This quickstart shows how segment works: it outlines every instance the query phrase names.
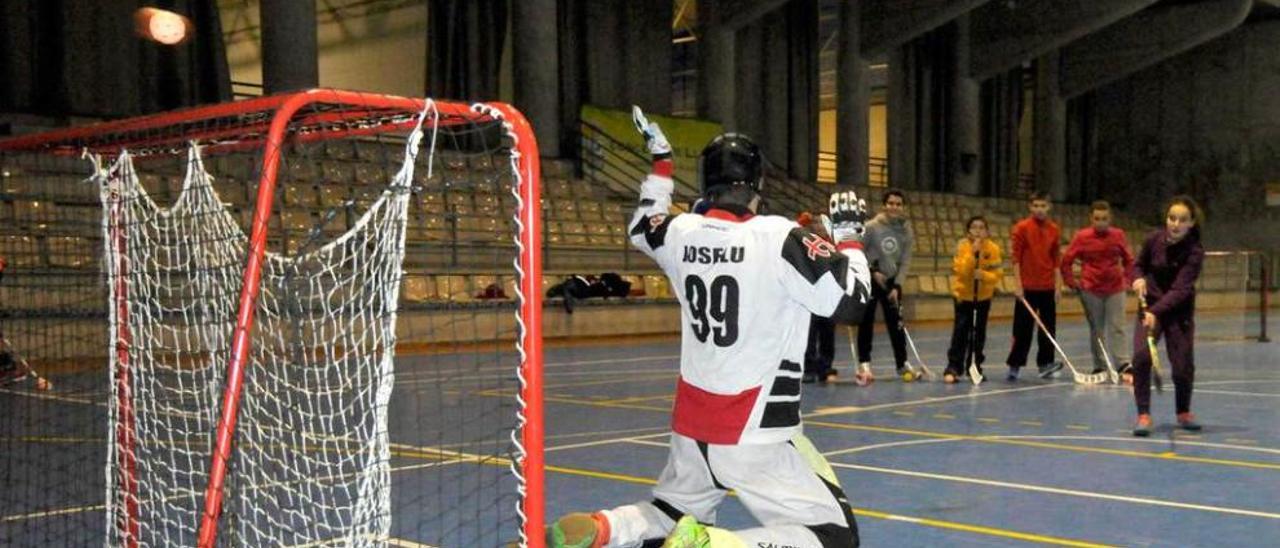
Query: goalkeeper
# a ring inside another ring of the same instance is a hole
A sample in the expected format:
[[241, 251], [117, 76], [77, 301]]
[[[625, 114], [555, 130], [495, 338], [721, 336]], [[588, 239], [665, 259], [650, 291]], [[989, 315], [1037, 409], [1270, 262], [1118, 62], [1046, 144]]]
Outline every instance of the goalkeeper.
[[[870, 274], [861, 246], [865, 206], [851, 191], [832, 195], [829, 226], [835, 245], [783, 217], [756, 214], [761, 201], [763, 157], [758, 147], [747, 137], [732, 132], [718, 136], [701, 152], [699, 177], [707, 212], [669, 215], [673, 190], [671, 148], [657, 124], [649, 123], [637, 107], [634, 118], [653, 158], [653, 171], [641, 184], [639, 206], [629, 226], [631, 242], [658, 263], [677, 290], [683, 318], [680, 374], [675, 396], [668, 459], [653, 491], [653, 499], [598, 512], [565, 515], [548, 529], [549, 547], [634, 547], [665, 537], [665, 547], [734, 547], [781, 546], [804, 548], [857, 546], [859, 540], [854, 516], [830, 466], [801, 433], [800, 386], [810, 315], [815, 313], [849, 325], [861, 318], [869, 296]], [[716, 509], [731, 488], [762, 526], [733, 532], [715, 527]]]

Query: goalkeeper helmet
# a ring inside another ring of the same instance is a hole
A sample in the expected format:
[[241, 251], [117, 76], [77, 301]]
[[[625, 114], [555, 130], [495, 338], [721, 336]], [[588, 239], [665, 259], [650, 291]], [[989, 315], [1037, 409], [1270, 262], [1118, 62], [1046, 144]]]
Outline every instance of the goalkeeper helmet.
[[745, 185], [758, 193], [762, 188], [764, 159], [760, 149], [750, 138], [738, 133], [725, 133], [712, 140], [702, 151], [699, 162], [699, 178], [703, 194], [707, 195], [719, 187], [730, 185]]

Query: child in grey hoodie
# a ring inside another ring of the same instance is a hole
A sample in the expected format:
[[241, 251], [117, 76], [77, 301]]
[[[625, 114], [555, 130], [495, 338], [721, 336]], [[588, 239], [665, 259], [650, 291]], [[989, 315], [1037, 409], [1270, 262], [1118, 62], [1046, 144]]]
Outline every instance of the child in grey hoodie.
[[876, 304], [883, 310], [886, 325], [893, 351], [898, 375], [906, 378], [913, 378], [917, 375], [908, 364], [900, 304], [902, 295], [901, 281], [905, 280], [912, 253], [913, 234], [905, 215], [905, 195], [900, 189], [889, 189], [883, 195], [881, 212], [867, 224], [864, 240], [865, 251], [872, 271], [872, 301], [866, 308], [858, 329], [857, 348], [860, 376], [869, 376]]

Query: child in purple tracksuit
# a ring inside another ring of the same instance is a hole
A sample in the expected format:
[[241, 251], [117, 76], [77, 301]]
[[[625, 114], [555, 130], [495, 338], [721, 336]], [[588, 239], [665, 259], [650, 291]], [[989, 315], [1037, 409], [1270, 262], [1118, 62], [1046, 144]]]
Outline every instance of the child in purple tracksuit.
[[1195, 296], [1194, 284], [1200, 273], [1204, 258], [1204, 250], [1199, 241], [1203, 214], [1197, 203], [1189, 196], [1174, 196], [1165, 209], [1165, 228], [1154, 232], [1146, 239], [1136, 260], [1133, 289], [1146, 304], [1146, 310], [1140, 313], [1134, 332], [1134, 394], [1138, 417], [1133, 434], [1140, 437], [1150, 435], [1152, 424], [1150, 413], [1150, 387], [1152, 359], [1146, 340], [1148, 330], [1153, 330], [1158, 341], [1161, 336], [1165, 339], [1174, 385], [1177, 424], [1182, 428], [1193, 431], [1201, 429], [1189, 409], [1194, 378], [1193, 348]]

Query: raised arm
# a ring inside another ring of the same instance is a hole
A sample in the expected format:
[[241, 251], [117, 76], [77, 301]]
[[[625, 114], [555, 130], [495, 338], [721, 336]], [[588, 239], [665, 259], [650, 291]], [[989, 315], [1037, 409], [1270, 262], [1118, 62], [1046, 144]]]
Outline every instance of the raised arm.
[[641, 184], [639, 203], [628, 226], [629, 237], [633, 245], [649, 256], [657, 259], [657, 250], [664, 245], [667, 228], [674, 216], [669, 215], [674, 184], [672, 177], [674, 167], [672, 159], [672, 149], [667, 139], [660, 128], [656, 123], [648, 121], [639, 107], [633, 106], [633, 121], [645, 140], [646, 147], [652, 158], [652, 170]]

